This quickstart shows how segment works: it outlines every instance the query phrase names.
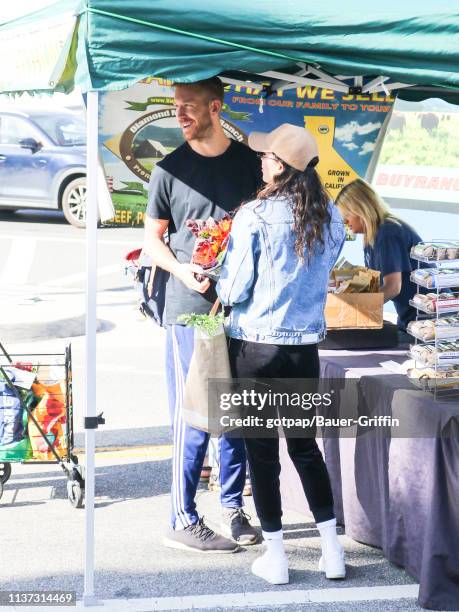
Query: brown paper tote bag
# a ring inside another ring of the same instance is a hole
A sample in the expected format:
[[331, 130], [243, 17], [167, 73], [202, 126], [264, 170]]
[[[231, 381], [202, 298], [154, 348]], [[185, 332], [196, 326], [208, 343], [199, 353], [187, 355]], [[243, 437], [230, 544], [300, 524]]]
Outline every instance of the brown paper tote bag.
[[[221, 426], [220, 418], [230, 411], [221, 411], [217, 400], [209, 402], [208, 383], [209, 379], [231, 379], [231, 375], [226, 336], [222, 324], [217, 333], [211, 336], [199, 329], [194, 330], [194, 349], [185, 384], [182, 418], [187, 424], [195, 428], [214, 435], [219, 435], [224, 431], [229, 431], [230, 428]], [[210, 312], [211, 317], [215, 315], [221, 302], [217, 299]]]

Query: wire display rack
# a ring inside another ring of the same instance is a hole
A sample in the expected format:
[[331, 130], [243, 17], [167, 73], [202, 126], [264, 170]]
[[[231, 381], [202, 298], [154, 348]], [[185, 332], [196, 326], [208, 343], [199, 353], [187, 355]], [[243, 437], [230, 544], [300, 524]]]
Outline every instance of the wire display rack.
[[[415, 362], [415, 370], [424, 370], [424, 374], [410, 380], [421, 389], [432, 391], [436, 397], [459, 396], [459, 291], [453, 290], [459, 287], [459, 242], [443, 240], [437, 240], [431, 243], [421, 243], [412, 248], [410, 257], [418, 262], [417, 270], [412, 272], [411, 279], [417, 286], [417, 294], [409, 303], [417, 310], [416, 325], [410, 324], [407, 330], [414, 338], [415, 342], [410, 348], [409, 355]], [[419, 324], [427, 321], [433, 321], [421, 333]], [[431, 295], [421, 293], [420, 287], [427, 289]], [[429, 251], [429, 256], [421, 255], [420, 251]], [[420, 266], [428, 263], [428, 268]]]

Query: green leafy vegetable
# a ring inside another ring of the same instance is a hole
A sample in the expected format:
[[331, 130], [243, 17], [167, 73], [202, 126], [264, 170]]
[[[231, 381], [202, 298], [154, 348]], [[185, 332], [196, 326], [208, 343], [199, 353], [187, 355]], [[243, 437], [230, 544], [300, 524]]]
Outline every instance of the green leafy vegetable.
[[211, 316], [208, 314], [197, 314], [195, 313], [179, 315], [178, 321], [183, 322], [186, 326], [195, 328], [205, 332], [208, 336], [212, 336], [216, 335], [224, 321], [224, 314], [221, 312], [215, 316]]

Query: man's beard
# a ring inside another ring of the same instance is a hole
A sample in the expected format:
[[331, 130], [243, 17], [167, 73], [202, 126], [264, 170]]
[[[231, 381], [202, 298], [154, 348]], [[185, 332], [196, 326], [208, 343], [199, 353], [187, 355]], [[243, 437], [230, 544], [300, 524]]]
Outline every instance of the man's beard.
[[209, 117], [200, 122], [200, 124], [187, 139], [189, 141], [197, 140], [198, 141], [204, 140], [210, 137], [214, 130], [212, 122]]

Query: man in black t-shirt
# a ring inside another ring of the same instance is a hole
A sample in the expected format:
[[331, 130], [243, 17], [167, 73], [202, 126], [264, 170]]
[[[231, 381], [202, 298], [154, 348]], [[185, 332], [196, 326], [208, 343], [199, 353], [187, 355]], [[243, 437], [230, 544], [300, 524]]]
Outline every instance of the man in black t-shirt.
[[[164, 319], [167, 326], [166, 365], [170, 410], [174, 439], [172, 490], [172, 528], [163, 542], [168, 547], [205, 552], [234, 552], [239, 544], [256, 544], [257, 534], [243, 511], [242, 493], [245, 481], [246, 461], [243, 440], [222, 437], [220, 441], [220, 467], [222, 515], [222, 528], [231, 539], [218, 535], [205, 525], [196, 512], [195, 495], [209, 439], [208, 434], [185, 424], [181, 415], [184, 384], [193, 350], [194, 330], [177, 323], [177, 316], [186, 313], [208, 313], [216, 297], [215, 289], [208, 279], [197, 281], [196, 274], [201, 269], [190, 263], [195, 239], [185, 224], [188, 219], [206, 219], [211, 216], [218, 220], [245, 201], [253, 198], [261, 184], [261, 168], [255, 153], [244, 145], [226, 137], [220, 123], [220, 114], [223, 102], [223, 86], [218, 77], [195, 83], [175, 86], [176, 115], [185, 139], [185, 143], [158, 163], [151, 176], [147, 214], [145, 218], [145, 250], [156, 264], [171, 273], [167, 283]], [[164, 244], [163, 235], [168, 229], [169, 245]]]

